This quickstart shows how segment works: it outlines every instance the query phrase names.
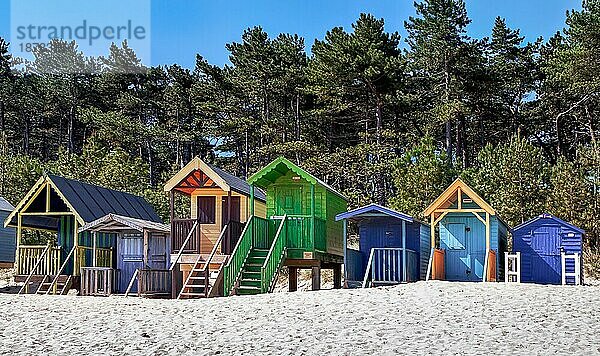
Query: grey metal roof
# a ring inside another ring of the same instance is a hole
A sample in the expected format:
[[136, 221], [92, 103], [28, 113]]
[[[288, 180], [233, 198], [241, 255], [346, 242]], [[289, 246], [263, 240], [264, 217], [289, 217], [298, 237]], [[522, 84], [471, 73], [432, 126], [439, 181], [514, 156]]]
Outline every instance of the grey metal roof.
[[73, 208], [86, 223], [93, 221], [111, 213], [127, 217], [162, 223], [162, 221], [153, 208], [144, 198], [127, 193], [109, 189], [54, 175], [48, 175], [48, 177], [54, 184]]
[[14, 206], [11, 205], [7, 200], [2, 197], [0, 197], [0, 210], [5, 211], [11, 212], [14, 210]]
[[[230, 186], [232, 190], [246, 195], [250, 195], [250, 186], [247, 182], [242, 179], [227, 172], [213, 165], [207, 164], [213, 171], [217, 174]], [[259, 188], [255, 188], [254, 194], [256, 199], [266, 202], [266, 195], [264, 191]]]

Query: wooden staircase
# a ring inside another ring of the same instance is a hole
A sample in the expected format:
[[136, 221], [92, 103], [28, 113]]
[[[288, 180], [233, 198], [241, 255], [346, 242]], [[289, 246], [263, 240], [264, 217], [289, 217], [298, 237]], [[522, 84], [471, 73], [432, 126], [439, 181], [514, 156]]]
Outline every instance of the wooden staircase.
[[66, 295], [71, 287], [72, 285], [72, 276], [68, 275], [59, 275], [57, 276], [45, 275], [39, 285], [35, 293], [35, 294], [42, 295], [52, 294], [61, 295]]
[[230, 225], [228, 224], [223, 229], [210, 254], [206, 260], [202, 260], [202, 255], [199, 254], [191, 270], [183, 284], [183, 286], [176, 299], [182, 299], [205, 298], [217, 296], [222, 291], [224, 266], [227, 261], [227, 255], [217, 255], [218, 247], [222, 245], [223, 240]]
[[242, 268], [241, 275], [236, 291], [238, 295], [246, 295], [261, 294], [261, 269], [267, 257], [269, 250], [264, 249], [252, 248]]
[[225, 267], [224, 290], [225, 295], [251, 295], [271, 292], [275, 284], [277, 277], [286, 255], [286, 230], [287, 214], [277, 224], [277, 230], [269, 234], [269, 223], [264, 219], [252, 216], [240, 238], [234, 251]]
[[222, 267], [223, 263], [218, 263], [212, 262], [211, 265], [218, 265], [218, 268], [206, 268], [206, 264], [203, 262], [196, 262], [190, 272], [182, 287], [181, 291], [178, 296], [178, 299], [206, 298], [216, 296], [217, 293], [222, 282]]

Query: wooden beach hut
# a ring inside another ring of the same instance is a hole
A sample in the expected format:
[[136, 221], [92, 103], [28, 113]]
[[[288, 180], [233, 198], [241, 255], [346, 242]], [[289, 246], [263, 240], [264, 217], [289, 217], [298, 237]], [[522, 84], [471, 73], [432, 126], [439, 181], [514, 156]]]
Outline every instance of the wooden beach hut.
[[[249, 206], [254, 205], [254, 214], [264, 219], [266, 212], [266, 197], [263, 191], [256, 189], [254, 193], [254, 201], [250, 203], [251, 187], [247, 182], [213, 165], [207, 163], [196, 157], [173, 176], [165, 185], [164, 190], [170, 197], [171, 235], [171, 258], [175, 271], [172, 281], [172, 297], [177, 298], [196, 298], [222, 295], [223, 275], [223, 266], [232, 252], [251, 214]], [[189, 209], [186, 216], [177, 216], [175, 206], [176, 194], [189, 198]]]
[[[298, 269], [312, 269], [312, 290], [320, 289], [320, 273], [322, 268], [334, 270], [334, 287], [341, 288], [341, 268], [343, 261], [343, 223], [335, 221], [335, 216], [347, 210], [346, 198], [327, 184], [286, 159], [281, 157], [272, 162], [248, 179], [251, 186], [250, 212], [252, 216], [249, 220], [225, 268], [224, 288], [225, 294], [253, 294], [270, 292], [275, 285], [277, 275], [283, 265], [289, 269], [289, 291], [297, 290], [297, 277]], [[266, 190], [267, 209], [265, 218], [259, 216], [256, 203], [256, 192], [260, 189]]]
[[[430, 255], [429, 271], [428, 276], [434, 279], [442, 279], [454, 281], [497, 281], [503, 273], [504, 257], [507, 246], [507, 226], [499, 217], [496, 211], [465, 183], [462, 179], [458, 178], [424, 211], [424, 215], [430, 219], [432, 249]], [[439, 239], [436, 235], [436, 227], [439, 232]]]
[[424, 280], [426, 276], [430, 249], [430, 227], [410, 216], [376, 204], [372, 204], [337, 215], [335, 221], [343, 221], [345, 235], [348, 230], [348, 223], [353, 223], [357, 225], [359, 236], [359, 250], [350, 249], [345, 242], [345, 252], [344, 275], [347, 286], [374, 286], [394, 284]]
[[520, 282], [547, 284], [581, 284], [582, 248], [583, 230], [550, 214], [543, 214], [535, 218], [525, 222], [512, 229], [513, 243], [513, 252], [520, 254]]
[[[0, 226], [0, 268], [9, 268], [13, 267], [15, 260], [16, 232], [13, 227], [8, 227]], [[7, 201], [4, 198], [0, 197], [0, 221], [4, 221], [11, 213], [15, 208]]]
[[[119, 274], [118, 265], [132, 258], [117, 240], [126, 238], [115, 233], [95, 233], [79, 230], [85, 225], [111, 214], [156, 223], [162, 222], [152, 207], [141, 197], [53, 175], [45, 175], [38, 180], [7, 218], [4, 225], [13, 227], [17, 229], [16, 250], [16, 281], [25, 283], [20, 293], [35, 292], [42, 294], [64, 294], [71, 288], [80, 289], [80, 280], [82, 268], [96, 268], [111, 272], [103, 272], [115, 276]], [[30, 245], [23, 238], [23, 230], [41, 230], [55, 235], [46, 244]], [[118, 283], [118, 279], [106, 278], [106, 294], [122, 291], [127, 286]], [[130, 242], [134, 244], [140, 244], [132, 238]]]

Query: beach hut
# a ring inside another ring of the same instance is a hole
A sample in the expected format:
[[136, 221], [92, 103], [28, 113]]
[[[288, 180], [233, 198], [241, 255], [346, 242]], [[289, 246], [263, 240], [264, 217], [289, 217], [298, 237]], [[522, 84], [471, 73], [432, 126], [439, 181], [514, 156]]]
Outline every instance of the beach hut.
[[[13, 267], [15, 260], [16, 234], [15, 228], [0, 226], [0, 268], [9, 268]], [[7, 201], [4, 198], [0, 197], [0, 221], [4, 221], [15, 208]]]
[[[504, 256], [507, 246], [507, 226], [499, 217], [496, 211], [465, 183], [462, 179], [458, 178], [424, 211], [424, 215], [430, 219], [432, 249], [430, 254], [429, 271], [428, 276], [435, 279], [442, 279], [454, 281], [497, 281], [503, 274]], [[436, 227], [439, 231], [439, 240], [436, 236]]]
[[336, 221], [343, 221], [344, 231], [348, 231], [348, 223], [353, 223], [357, 225], [359, 236], [359, 250], [350, 249], [345, 243], [345, 252], [344, 275], [348, 287], [360, 285], [366, 287], [368, 283], [373, 286], [418, 281], [426, 278], [430, 247], [430, 227], [410, 216], [376, 204], [371, 204], [366, 206], [336, 215]]
[[[71, 288], [80, 289], [82, 268], [98, 269], [102, 275], [103, 287], [103, 294], [123, 291], [128, 286], [118, 283], [119, 279], [115, 277], [120, 274], [122, 279], [128, 280], [132, 277], [127, 274], [128, 268], [116, 269], [124, 263], [137, 263], [143, 256], [143, 237], [138, 234], [129, 236], [118, 232], [100, 233], [79, 230], [84, 226], [111, 214], [146, 222], [161, 223], [160, 219], [152, 207], [141, 197], [54, 175], [45, 175], [38, 180], [7, 218], [4, 225], [16, 228], [17, 233], [16, 246], [16, 270], [15, 281], [25, 283], [20, 293], [35, 292], [39, 294], [64, 294]], [[35, 245], [27, 244], [23, 239], [23, 230], [42, 231], [55, 235], [44, 243]], [[37, 283], [37, 287], [30, 288], [33, 283]], [[167, 254], [164, 249], [158, 253]], [[135, 250], [132, 246], [139, 246]]]
[[582, 247], [583, 230], [550, 214], [543, 214], [535, 218], [525, 222], [512, 229], [513, 243], [513, 251], [520, 253], [520, 281], [525, 282], [545, 284], [580, 284]]
[[[227, 172], [196, 157], [180, 170], [165, 184], [164, 189], [170, 196], [171, 236], [171, 259], [175, 269], [172, 282], [172, 297], [177, 298], [198, 298], [222, 295], [223, 275], [223, 265], [235, 247], [247, 221], [250, 217], [250, 204], [251, 187], [247, 182]], [[265, 193], [259, 189], [255, 189], [253, 203], [255, 216], [262, 218], [266, 216]], [[186, 216], [176, 216], [175, 195], [183, 196], [189, 199], [189, 209]]]
[[[297, 290], [297, 277], [298, 269], [312, 269], [312, 290], [319, 290], [321, 268], [334, 270], [334, 288], [341, 288], [341, 267], [343, 263], [343, 227], [341, 222], [335, 221], [335, 216], [347, 210], [347, 201], [344, 196], [322, 181], [281, 156], [249, 178], [248, 182], [251, 186], [250, 210], [252, 215], [245, 228], [225, 268], [224, 287], [225, 294], [253, 294], [270, 292], [275, 285], [276, 278], [282, 266], [287, 267], [289, 271], [289, 291]], [[255, 202], [257, 189], [265, 189], [267, 202], [266, 219], [258, 216]]]

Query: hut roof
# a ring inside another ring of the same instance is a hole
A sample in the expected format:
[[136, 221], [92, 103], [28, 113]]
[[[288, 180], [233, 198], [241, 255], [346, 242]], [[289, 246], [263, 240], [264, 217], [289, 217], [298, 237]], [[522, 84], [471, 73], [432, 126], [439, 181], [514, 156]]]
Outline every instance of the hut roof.
[[[250, 195], [250, 186], [246, 181], [227, 172], [213, 165], [208, 164], [197, 157], [195, 157], [165, 184], [164, 191], [168, 192], [174, 189], [188, 195], [198, 188], [219, 188], [225, 191], [233, 191], [248, 196]], [[255, 192], [255, 198], [265, 202], [267, 197], [262, 190], [258, 189]]]
[[[5, 226], [10, 225], [14, 227], [17, 223], [17, 213], [22, 210], [26, 210], [28, 203], [33, 202], [44, 190], [45, 184], [50, 190], [49, 194], [53, 204], [64, 206], [73, 213], [81, 224], [93, 221], [111, 213], [144, 220], [161, 223], [162, 221], [153, 208], [143, 197], [90, 184], [54, 175], [48, 175], [40, 178], [9, 216], [5, 222]], [[44, 229], [57, 229], [57, 217], [37, 216], [26, 216], [23, 220], [23, 226]]]
[[170, 233], [170, 226], [162, 223], [113, 214], [109, 214], [86, 224], [79, 229], [79, 232], [91, 230], [92, 231], [116, 231], [126, 229], [135, 230], [141, 232], [147, 231], [152, 232]]
[[517, 226], [512, 229], [513, 232], [516, 232], [528, 226], [529, 225], [541, 220], [551, 220], [559, 224], [570, 228], [582, 234], [586, 234], [584, 230], [571, 224], [560, 219], [548, 213], [544, 213]]
[[249, 178], [248, 183], [264, 188], [268, 186], [284, 175], [290, 170], [311, 184], [315, 185], [319, 185], [343, 199], [347, 200], [345, 196], [318, 178], [307, 172], [284, 157], [279, 157]]
[[397, 211], [374, 203], [361, 207], [353, 210], [336, 215], [335, 220], [338, 221], [346, 219], [355, 219], [373, 217], [378, 217], [387, 216], [397, 218], [411, 223], [416, 220], [409, 215], [401, 213]]
[[466, 194], [482, 209], [492, 215], [496, 215], [496, 211], [485, 201], [471, 188], [460, 178], [457, 178], [442, 194], [427, 207], [423, 214], [426, 216], [430, 216], [436, 209], [447, 208], [450, 206], [452, 199], [456, 199], [456, 194], [460, 188], [462, 192]]

